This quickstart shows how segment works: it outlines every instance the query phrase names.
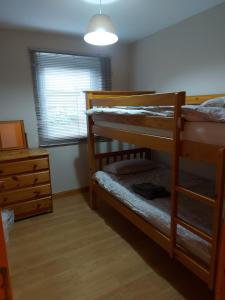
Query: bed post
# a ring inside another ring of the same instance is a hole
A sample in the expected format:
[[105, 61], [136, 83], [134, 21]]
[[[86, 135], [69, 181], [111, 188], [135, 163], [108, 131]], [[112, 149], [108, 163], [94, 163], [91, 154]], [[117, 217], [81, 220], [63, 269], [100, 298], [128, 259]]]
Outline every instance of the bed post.
[[220, 246], [219, 257], [217, 265], [217, 272], [216, 283], [215, 296], [215, 300], [221, 300], [225, 299], [225, 287], [224, 283], [225, 279], [225, 255], [224, 257], [225, 249], [225, 222], [223, 222], [220, 239]]
[[[92, 126], [93, 128], [94, 123], [92, 117], [88, 115], [87, 118], [87, 131], [88, 151], [89, 171], [89, 189], [90, 197], [89, 204], [92, 209], [96, 209], [97, 207], [96, 195], [94, 189], [94, 181], [92, 177], [96, 171], [95, 151], [95, 140]], [[91, 101], [93, 94], [92, 92], [86, 92], [86, 108], [88, 109], [92, 108], [92, 104]]]
[[174, 146], [173, 144], [172, 163], [172, 174], [171, 197], [171, 246], [170, 253], [171, 257], [174, 257], [174, 250], [176, 246], [177, 225], [176, 221], [177, 213], [178, 204], [177, 206], [178, 196], [177, 189], [179, 178], [179, 162], [181, 151], [181, 138], [182, 124], [182, 120], [181, 113], [182, 107], [185, 103], [185, 99], [186, 95], [185, 92], [180, 92], [176, 94], [176, 98], [177, 97], [174, 109], [174, 119], [173, 138]]
[[221, 231], [223, 224], [223, 209], [224, 193], [225, 171], [225, 148], [222, 148], [218, 150], [217, 162], [216, 167], [216, 196], [213, 217], [213, 234], [212, 232], [213, 238], [210, 268], [210, 280], [209, 287], [212, 288], [215, 286], [216, 278], [216, 273], [218, 265], [219, 251]]

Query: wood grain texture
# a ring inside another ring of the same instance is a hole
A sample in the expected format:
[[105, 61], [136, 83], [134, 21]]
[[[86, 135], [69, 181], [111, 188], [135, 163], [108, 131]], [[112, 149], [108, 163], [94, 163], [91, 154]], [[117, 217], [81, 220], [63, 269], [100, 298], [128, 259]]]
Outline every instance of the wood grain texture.
[[106, 300], [113, 300], [117, 299], [126, 300], [152, 299], [157, 300], [212, 300], [212, 295], [204, 284], [195, 276], [177, 262], [172, 261], [166, 253], [140, 231], [108, 206], [100, 203], [98, 212], [89, 209], [86, 197], [77, 195], [55, 200], [54, 205], [55, 209], [53, 214], [47, 214], [17, 222], [11, 233], [8, 246], [9, 260], [11, 268], [14, 296], [14, 300]]
[[177, 96], [176, 98], [176, 93], [161, 93], [163, 94], [135, 95], [123, 96], [111, 97], [113, 98], [106, 97], [102, 99], [103, 98], [95, 98], [98, 96], [91, 98], [91, 102], [92, 106], [110, 107], [115, 106], [148, 106], [157, 105], [155, 106], [164, 105], [169, 105], [173, 106], [176, 104]]
[[28, 160], [12, 162], [1, 162], [0, 160], [0, 176], [4, 176], [13, 174], [17, 174], [29, 172], [33, 172], [41, 170], [44, 170], [49, 168], [48, 162], [48, 158], [46, 157], [44, 158], [40, 158]]
[[[16, 219], [17, 220], [32, 216], [37, 215], [48, 212], [52, 212], [52, 202], [51, 197], [44, 197], [46, 198], [41, 198], [37, 200], [32, 200], [18, 204], [13, 205], [12, 208], [13, 208]], [[8, 208], [10, 209], [10, 205]]]
[[35, 215], [35, 208], [37, 215], [41, 213], [52, 211], [51, 193], [52, 195], [48, 151], [41, 149], [26, 149], [22, 150], [18, 150], [4, 151], [0, 152], [0, 206], [14, 209], [15, 215], [15, 220]]
[[179, 173], [181, 150], [180, 144], [182, 128], [181, 126], [182, 112], [182, 105], [184, 105], [185, 101], [185, 96], [186, 96], [185, 92], [177, 93], [176, 104], [174, 108], [173, 140], [172, 159], [172, 169], [171, 192], [171, 227], [170, 229], [171, 233], [171, 237], [170, 254], [172, 258], [174, 255], [174, 250], [176, 246], [177, 234], [177, 226], [176, 221], [178, 206], [178, 195], [176, 189], [177, 184], [178, 186], [179, 178]]
[[[87, 98], [88, 108], [93, 106], [136, 105], [147, 105], [146, 103], [153, 105], [175, 105], [172, 130], [173, 134], [172, 138], [155, 136], [148, 134], [138, 133], [131, 130], [112, 128], [95, 124], [93, 117], [88, 117], [89, 132], [93, 138], [89, 138], [89, 150], [90, 154], [89, 158], [90, 166], [96, 163], [95, 158], [93, 133], [106, 137], [137, 145], [143, 147], [147, 147], [151, 149], [164, 151], [172, 154], [172, 163], [171, 208], [171, 232], [169, 246], [171, 257], [175, 257], [191, 270], [209, 285], [212, 290], [215, 286], [215, 273], [217, 257], [218, 240], [221, 220], [221, 209], [219, 209], [224, 192], [222, 183], [224, 176], [225, 169], [224, 164], [224, 151], [218, 163], [218, 152], [220, 146], [209, 145], [195, 142], [181, 141], [181, 133], [183, 129], [182, 111], [182, 107], [185, 103], [185, 92], [173, 93], [135, 96], [123, 97], [125, 96], [111, 98], [103, 94], [100, 100], [97, 95], [89, 93]], [[179, 182], [179, 158], [183, 156], [196, 160], [217, 164], [217, 188], [218, 198], [216, 202], [212, 199], [193, 192], [178, 186]], [[183, 220], [177, 219], [177, 203], [178, 193], [184, 193], [198, 201], [206, 201], [214, 205], [213, 227], [214, 227], [212, 238], [199, 231], [194, 227]], [[212, 253], [211, 257], [210, 270], [203, 268], [193, 257], [189, 256], [185, 253], [185, 249], [177, 249], [176, 237], [177, 221], [183, 224], [185, 228], [206, 239], [212, 241]], [[152, 230], [152, 226], [148, 226], [142, 222], [137, 221], [134, 213], [125, 210], [122, 206], [118, 204], [116, 197], [106, 195], [105, 193], [91, 177], [91, 183], [92, 191], [91, 195], [95, 194], [95, 192], [125, 216], [133, 223], [155, 240], [159, 245], [168, 250], [166, 243], [168, 244], [168, 240], [157, 232]], [[197, 96], [194, 101], [204, 100], [217, 97], [219, 95]], [[149, 126], [154, 126], [154, 118]], [[100, 168], [103, 162], [100, 159]], [[97, 116], [101, 121], [101, 115]]]
[[225, 94], [210, 94], [208, 95], [202, 95], [190, 96], [186, 96], [186, 104], [200, 104], [205, 101], [211, 99], [213, 99], [219, 97], [224, 97], [225, 95]]
[[24, 125], [24, 121], [22, 120], [12, 120], [10, 121], [0, 121], [0, 149], [1, 151], [17, 149], [23, 149], [27, 148], [27, 143]]
[[4, 177], [4, 181], [0, 181], [0, 188], [2, 192], [6, 191], [10, 189], [16, 189], [24, 187], [40, 185], [41, 184], [46, 183], [50, 181], [50, 175], [48, 170], [46, 171], [42, 171], [33, 173], [14, 175], [12, 175], [8, 177]]
[[40, 148], [36, 148], [38, 149], [28, 149], [5, 151], [0, 151], [0, 160], [1, 162], [6, 161], [14, 161], [26, 158], [26, 159], [30, 159], [34, 158], [48, 155], [48, 154], [47, 150]]
[[125, 115], [107, 114], [109, 113], [105, 114], [97, 113], [99, 114], [93, 115], [93, 118], [94, 122], [103, 121], [105, 121], [114, 123], [114, 122], [122, 124], [127, 124], [137, 126], [153, 128], [161, 129], [172, 130], [174, 126], [173, 118], [171, 117], [158, 117], [150, 116], [152, 117], [146, 116], [144, 115], [140, 117], [140, 115]]
[[94, 125], [93, 128], [94, 133], [95, 133], [102, 136], [111, 138], [132, 144], [134, 144], [141, 147], [147, 147], [151, 149], [168, 152], [171, 153], [173, 148], [173, 140], [170, 138], [161, 137], [142, 133], [133, 132], [125, 130], [106, 127], [102, 126]]
[[6, 207], [14, 203], [24, 202], [28, 200], [37, 199], [41, 198], [45, 196], [51, 195], [51, 188], [50, 184], [46, 184], [44, 185], [38, 186], [25, 188], [17, 190], [10, 191], [2, 193], [0, 193], [0, 206], [2, 206]]

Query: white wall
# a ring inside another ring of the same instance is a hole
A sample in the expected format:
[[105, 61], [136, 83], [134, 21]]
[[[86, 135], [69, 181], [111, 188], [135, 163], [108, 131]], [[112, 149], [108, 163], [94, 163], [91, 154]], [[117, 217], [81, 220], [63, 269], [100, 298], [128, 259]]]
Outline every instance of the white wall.
[[[225, 4], [224, 4], [192, 17], [180, 23], [159, 32], [135, 43], [131, 45], [131, 60], [132, 70], [130, 73], [130, 86], [133, 89], [156, 90], [157, 92], [178, 91], [184, 90], [190, 95], [213, 93], [225, 93]], [[192, 172], [196, 172], [200, 175], [208, 177], [212, 176], [212, 168], [208, 166], [195, 165], [189, 161], [184, 161], [184, 168]], [[154, 154], [157, 157], [168, 162], [168, 157]]]
[[[0, 120], [20, 119], [24, 120], [28, 139], [29, 147], [38, 147], [38, 140], [37, 123], [35, 111], [30, 60], [28, 48], [33, 48], [71, 52], [76, 54], [97, 55], [110, 56], [112, 65], [112, 83], [113, 89], [127, 89], [128, 85], [128, 46], [121, 44], [108, 47], [97, 47], [87, 45], [81, 38], [77, 37], [59, 34], [34, 32], [35, 31], [0, 30]], [[87, 185], [88, 172], [87, 159], [87, 148], [85, 143], [79, 145], [49, 148], [52, 176], [53, 192], [58, 192], [81, 187]], [[106, 147], [112, 147], [111, 144]]]
[[224, 4], [192, 17], [178, 24], [163, 30], [147, 38], [134, 43], [131, 47], [131, 53], [132, 69], [130, 81], [131, 87], [137, 89], [154, 89], [161, 92], [186, 90], [188, 94], [193, 94], [216, 93], [225, 92], [225, 4]]

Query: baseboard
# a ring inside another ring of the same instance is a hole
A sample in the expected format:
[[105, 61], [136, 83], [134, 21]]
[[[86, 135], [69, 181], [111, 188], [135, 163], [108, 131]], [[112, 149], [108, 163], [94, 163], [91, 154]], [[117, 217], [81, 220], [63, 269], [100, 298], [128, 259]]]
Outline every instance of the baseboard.
[[89, 188], [90, 187], [86, 186], [81, 188], [69, 190], [61, 192], [55, 193], [52, 195], [53, 199], [55, 199], [67, 196], [74, 195], [82, 193], [84, 193], [88, 192]]

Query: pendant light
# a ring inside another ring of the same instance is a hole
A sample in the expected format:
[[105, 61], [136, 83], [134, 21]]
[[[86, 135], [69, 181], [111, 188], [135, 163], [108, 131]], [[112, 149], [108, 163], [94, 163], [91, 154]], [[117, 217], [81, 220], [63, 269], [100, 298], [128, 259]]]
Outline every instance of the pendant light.
[[114, 27], [109, 16], [107, 15], [102, 14], [101, 0], [100, 0], [99, 7], [99, 14], [94, 15], [91, 19], [88, 25], [86, 33], [84, 36], [84, 40], [88, 43], [94, 45], [101, 46], [110, 45], [116, 43], [118, 40], [118, 36], [116, 35]]

